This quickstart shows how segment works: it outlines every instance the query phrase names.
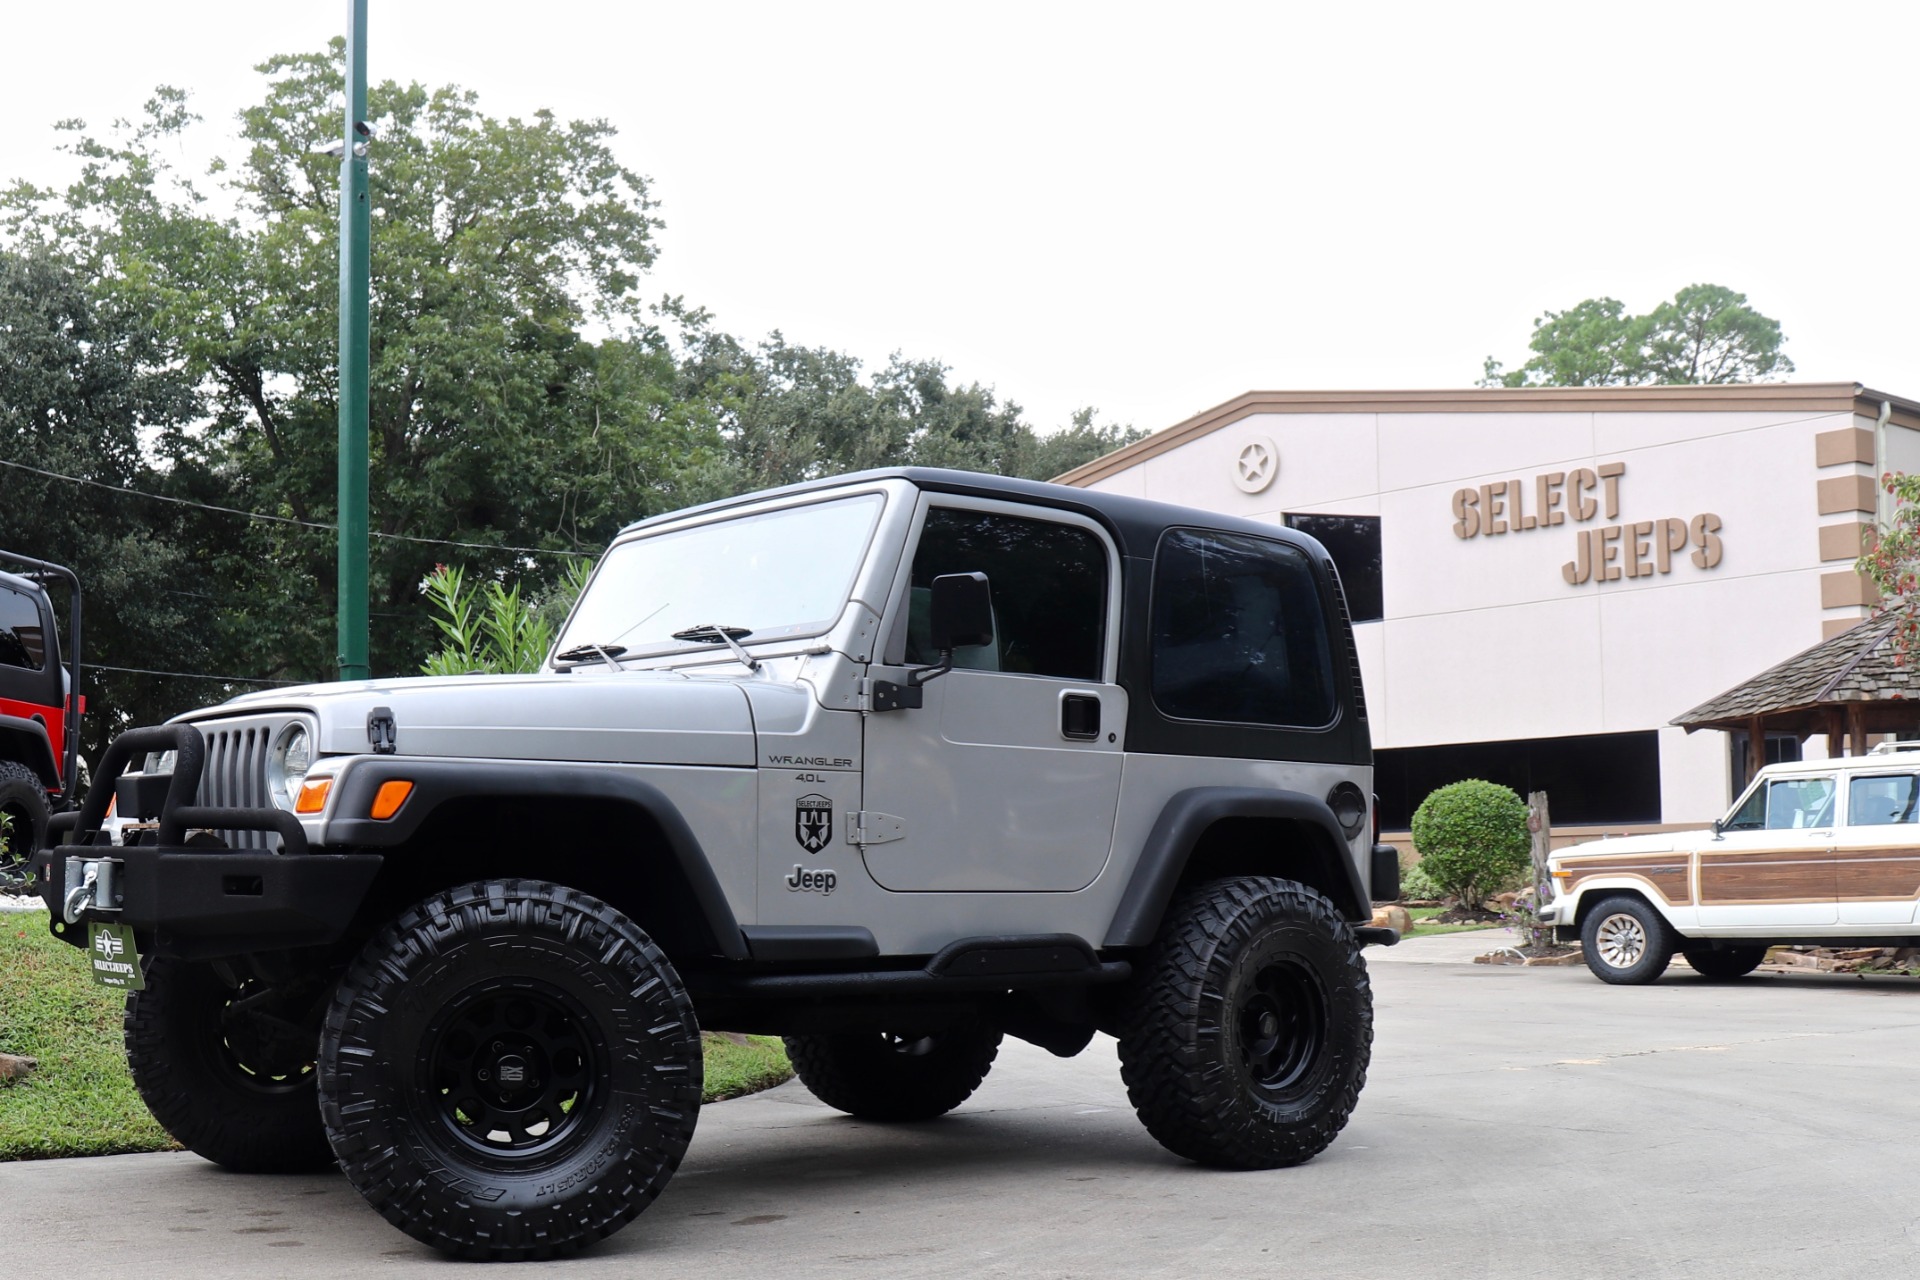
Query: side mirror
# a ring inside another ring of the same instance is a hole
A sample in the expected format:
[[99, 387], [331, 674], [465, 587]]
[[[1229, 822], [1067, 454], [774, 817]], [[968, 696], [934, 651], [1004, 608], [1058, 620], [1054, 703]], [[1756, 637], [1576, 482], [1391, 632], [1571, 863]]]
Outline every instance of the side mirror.
[[1714, 839], [1718, 840], [1723, 836], [1723, 818], [1715, 818], [1712, 823], [1712, 831]]
[[993, 617], [988, 577], [983, 572], [941, 575], [932, 581], [929, 615], [930, 646], [943, 657], [955, 649], [989, 644], [993, 639]]

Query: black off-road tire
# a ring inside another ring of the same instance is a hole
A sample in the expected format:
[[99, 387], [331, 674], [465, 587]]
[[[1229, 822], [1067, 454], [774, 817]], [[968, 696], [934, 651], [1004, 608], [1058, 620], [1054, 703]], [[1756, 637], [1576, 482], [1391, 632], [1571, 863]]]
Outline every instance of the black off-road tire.
[[1682, 951], [1683, 958], [1702, 978], [1719, 981], [1738, 979], [1750, 973], [1764, 960], [1768, 947], [1761, 946], [1690, 950]]
[[1210, 1166], [1237, 1169], [1274, 1168], [1302, 1163], [1325, 1149], [1345, 1126], [1365, 1082], [1373, 1034], [1372, 994], [1360, 946], [1348, 924], [1326, 897], [1292, 880], [1248, 877], [1204, 883], [1174, 902], [1136, 978], [1132, 1009], [1119, 1041], [1122, 1077], [1137, 1114], [1155, 1139], [1177, 1155]]
[[671, 963], [636, 923], [595, 897], [550, 883], [510, 879], [472, 883], [433, 896], [405, 912], [369, 942], [341, 980], [324, 1020], [319, 1067], [321, 1111], [332, 1146], [348, 1178], [374, 1208], [407, 1234], [449, 1254], [473, 1260], [525, 1260], [562, 1256], [618, 1230], [649, 1206], [678, 1167], [695, 1129], [703, 1092], [702, 1046], [690, 1000]]
[[1667, 970], [1677, 945], [1662, 915], [1639, 896], [1617, 895], [1600, 900], [1586, 915], [1581, 925], [1582, 955], [1589, 970], [1602, 980], [1615, 985], [1641, 985], [1653, 982]]
[[[315, 1084], [316, 1034], [302, 1037], [296, 1027], [324, 993], [318, 984], [308, 990], [272, 991], [211, 964], [155, 956], [145, 970], [146, 990], [128, 993], [123, 1023], [126, 1054], [136, 1088], [157, 1121], [185, 1148], [236, 1173], [309, 1173], [335, 1164], [321, 1121]], [[243, 1009], [266, 1005], [259, 1016], [234, 1011], [237, 1003]]]
[[12, 820], [4, 852], [0, 852], [0, 880], [21, 880], [33, 853], [44, 845], [50, 813], [49, 801], [38, 775], [31, 767], [18, 761], [0, 759], [0, 812], [8, 815]]
[[831, 1107], [858, 1118], [882, 1122], [928, 1121], [952, 1110], [970, 1097], [987, 1075], [1003, 1037], [998, 1029], [971, 1022], [930, 1032], [875, 1032], [785, 1036], [784, 1044], [795, 1073], [815, 1096]]

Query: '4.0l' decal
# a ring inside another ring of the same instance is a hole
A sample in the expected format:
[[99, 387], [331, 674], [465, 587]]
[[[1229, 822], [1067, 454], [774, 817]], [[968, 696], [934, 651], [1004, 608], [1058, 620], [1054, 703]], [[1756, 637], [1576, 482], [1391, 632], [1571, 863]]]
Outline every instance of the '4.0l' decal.
[[833, 827], [832, 800], [828, 797], [817, 794], [810, 794], [797, 798], [795, 834], [797, 841], [809, 853], [822, 851], [830, 841]]

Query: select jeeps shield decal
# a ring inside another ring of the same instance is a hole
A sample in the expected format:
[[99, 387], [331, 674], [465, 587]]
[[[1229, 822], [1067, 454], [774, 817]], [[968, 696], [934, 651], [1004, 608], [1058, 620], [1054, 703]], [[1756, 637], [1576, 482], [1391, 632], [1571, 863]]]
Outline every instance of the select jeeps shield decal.
[[795, 834], [797, 841], [803, 849], [811, 853], [822, 851], [830, 841], [833, 827], [832, 800], [828, 797], [817, 794], [810, 794], [797, 798], [796, 805]]

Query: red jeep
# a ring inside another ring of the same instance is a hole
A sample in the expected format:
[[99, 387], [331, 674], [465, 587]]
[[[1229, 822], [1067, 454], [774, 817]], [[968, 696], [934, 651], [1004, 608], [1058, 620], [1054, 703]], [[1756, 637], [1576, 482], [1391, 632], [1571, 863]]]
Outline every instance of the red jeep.
[[[0, 812], [11, 820], [0, 862], [0, 873], [17, 872], [44, 842], [50, 812], [70, 807], [72, 779], [78, 766], [78, 720], [85, 701], [78, 696], [81, 617], [78, 577], [66, 567], [0, 550], [0, 563], [21, 568], [20, 574], [0, 571]], [[50, 579], [65, 580], [71, 596], [69, 665], [63, 667], [53, 608], [44, 585]]]

